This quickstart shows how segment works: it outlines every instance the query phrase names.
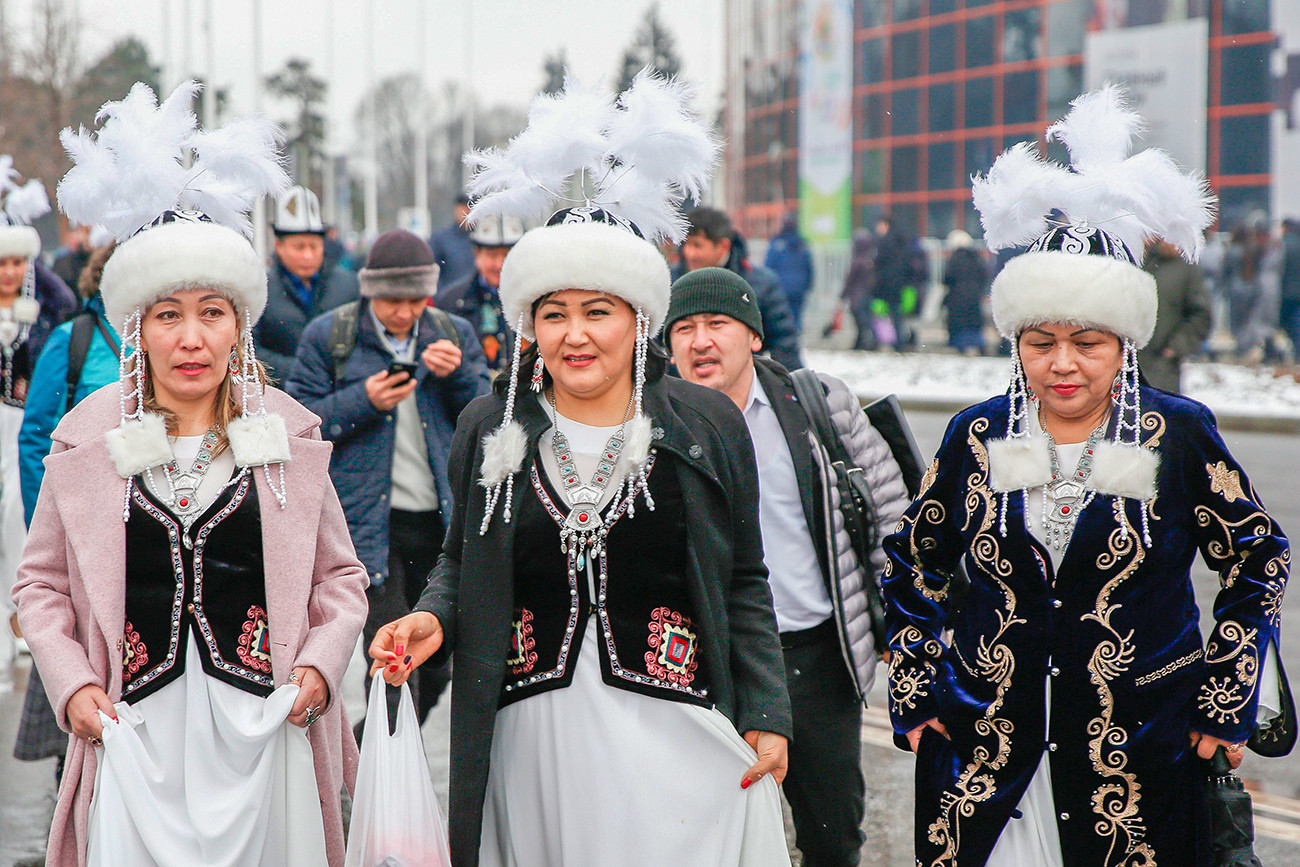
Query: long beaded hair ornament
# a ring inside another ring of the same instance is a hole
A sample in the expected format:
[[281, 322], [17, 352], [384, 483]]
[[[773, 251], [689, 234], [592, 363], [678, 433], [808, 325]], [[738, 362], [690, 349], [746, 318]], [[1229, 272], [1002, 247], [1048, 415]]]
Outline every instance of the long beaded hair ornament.
[[[990, 251], [1021, 247], [1028, 251], [1010, 260], [994, 281], [991, 296], [994, 321], [1001, 335], [1011, 342], [1012, 370], [1007, 438], [989, 442], [990, 464], [1018, 465], [1014, 472], [1000, 474], [991, 466], [990, 483], [1001, 496], [999, 531], [1005, 536], [1008, 494], [1051, 482], [1045, 438], [1035, 433], [1030, 415], [1035, 401], [1028, 388], [1018, 350], [1018, 335], [1026, 328], [1047, 323], [1066, 323], [1097, 328], [1117, 335], [1122, 343], [1122, 367], [1113, 396], [1113, 437], [1096, 445], [1096, 471], [1104, 464], [1129, 468], [1112, 493], [1139, 501], [1143, 541], [1149, 546], [1148, 503], [1154, 497], [1158, 455], [1141, 446], [1141, 412], [1137, 351], [1149, 341], [1155, 326], [1157, 297], [1154, 278], [1142, 270], [1139, 259], [1148, 241], [1162, 238], [1178, 249], [1187, 261], [1196, 262], [1204, 246], [1203, 232], [1215, 219], [1215, 201], [1202, 175], [1182, 170], [1167, 153], [1153, 148], [1131, 153], [1133, 144], [1144, 121], [1129, 108], [1119, 87], [1108, 85], [1074, 99], [1066, 116], [1046, 130], [1046, 138], [1065, 144], [1072, 162], [1068, 167], [1042, 158], [1035, 141], [1016, 144], [997, 158], [986, 176], [973, 176], [973, 197]], [[1121, 520], [1120, 529], [1126, 536], [1129, 522]]]
[[531, 306], [545, 295], [567, 288], [585, 288], [613, 294], [628, 302], [636, 314], [633, 408], [616, 470], [622, 481], [613, 505], [640, 494], [652, 510], [646, 473], [651, 441], [651, 424], [642, 403], [648, 343], [659, 331], [667, 311], [670, 277], [657, 243], [683, 241], [688, 227], [680, 206], [688, 198], [701, 198], [717, 158], [719, 146], [689, 105], [694, 91], [683, 82], [662, 79], [646, 68], [618, 98], [568, 76], [561, 94], [537, 96], [530, 107], [527, 127], [503, 149], [478, 150], [465, 158], [475, 172], [468, 191], [475, 201], [468, 222], [505, 215], [545, 225], [527, 232], [506, 258], [499, 289], [505, 316], [516, 332], [503, 422], [484, 438], [480, 483], [488, 492], [480, 533], [486, 533], [499, 501], [504, 500], [503, 519], [510, 523], [515, 475], [522, 469], [527, 447], [525, 432], [514, 416], [522, 341], [533, 338]]
[[232, 382], [240, 388], [240, 415], [228, 424], [225, 432], [237, 466], [262, 468], [268, 486], [283, 509], [286, 503], [284, 465], [290, 458], [284, 419], [266, 410], [263, 384], [256, 361], [252, 328], [266, 306], [266, 271], [249, 241], [253, 231], [250, 212], [263, 196], [279, 194], [290, 185], [278, 149], [279, 127], [259, 115], [235, 118], [215, 130], [201, 130], [191, 105], [201, 86], [192, 80], [179, 85], [161, 105], [150, 87], [137, 82], [124, 100], [106, 103], [96, 117], [97, 131], [64, 129], [60, 137], [74, 165], [57, 190], [60, 207], [74, 223], [101, 227], [119, 243], [103, 271], [101, 290], [108, 316], [122, 338], [119, 373], [121, 424], [106, 436], [117, 473], [128, 480], [124, 520], [127, 516], [132, 477], [173, 459], [163, 418], [144, 410], [144, 362], [139, 352], [141, 323], [146, 308], [158, 298], [182, 288], [214, 288], [230, 298], [240, 322], [238, 361], [231, 363]]

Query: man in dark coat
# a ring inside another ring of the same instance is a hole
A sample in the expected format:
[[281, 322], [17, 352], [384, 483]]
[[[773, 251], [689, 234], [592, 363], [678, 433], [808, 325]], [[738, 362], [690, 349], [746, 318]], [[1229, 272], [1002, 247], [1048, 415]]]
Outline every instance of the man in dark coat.
[[279, 198], [273, 228], [276, 235], [274, 253], [268, 275], [268, 294], [266, 311], [253, 330], [258, 358], [265, 364], [271, 377], [282, 382], [288, 379], [303, 330], [312, 319], [358, 297], [359, 287], [356, 275], [338, 266], [324, 268], [325, 228], [321, 220], [318, 198], [309, 189], [295, 185]]
[[706, 267], [724, 267], [740, 275], [754, 290], [762, 315], [766, 351], [788, 371], [802, 368], [797, 327], [787, 299], [776, 274], [766, 267], [751, 263], [747, 258], [743, 236], [734, 230], [730, 218], [721, 210], [699, 206], [685, 214], [689, 225], [687, 237], [682, 246], [683, 268], [680, 264], [671, 272], [674, 280], [686, 272]]
[[1180, 368], [1183, 360], [1199, 352], [1212, 327], [1212, 301], [1199, 266], [1186, 262], [1172, 246], [1164, 242], [1156, 242], [1149, 247], [1144, 269], [1155, 277], [1157, 286], [1158, 308], [1154, 333], [1149, 343], [1139, 353], [1139, 366], [1149, 384], [1168, 391], [1180, 392]]
[[901, 230], [889, 216], [882, 216], [877, 223], [878, 244], [873, 274], [872, 311], [876, 317], [889, 319], [893, 324], [894, 340], [884, 339], [888, 334], [882, 336], [881, 343], [899, 348], [909, 347], [914, 339], [906, 321], [920, 308], [921, 296], [928, 275], [923, 252], [915, 236]]
[[1300, 357], [1300, 221], [1288, 218], [1282, 222], [1283, 267], [1281, 281], [1281, 297], [1279, 321], [1282, 328], [1292, 343], [1293, 357]]
[[802, 332], [802, 313], [806, 297], [811, 288], [814, 274], [812, 257], [807, 244], [799, 233], [797, 213], [791, 213], [785, 219], [779, 232], [770, 239], [764, 261], [764, 266], [776, 273], [789, 302], [797, 334]]
[[[369, 613], [364, 631], [367, 645], [380, 626], [407, 613], [420, 594], [440, 552], [446, 517], [451, 514], [451, 490], [447, 475], [447, 459], [456, 421], [463, 407], [488, 389], [488, 372], [472, 327], [464, 320], [427, 307], [435, 288], [438, 269], [427, 243], [408, 231], [394, 230], [378, 237], [360, 274], [362, 301], [319, 316], [304, 331], [293, 374], [285, 390], [322, 418], [322, 435], [335, 443], [329, 471], [342, 503], [357, 553], [370, 574]], [[429, 669], [433, 684], [410, 681], [420, 720], [435, 703], [447, 676]], [[347, 332], [353, 336], [351, 352], [335, 351]], [[392, 372], [403, 363], [415, 372]]]
[[466, 319], [476, 330], [489, 369], [495, 374], [509, 366], [513, 339], [512, 323], [505, 322], [499, 295], [501, 268], [509, 251], [524, 235], [523, 221], [507, 217], [492, 217], [476, 224], [469, 236], [474, 246], [474, 272], [440, 291], [435, 301], [437, 307]]
[[436, 263], [439, 267], [437, 292], [441, 293], [452, 285], [468, 278], [475, 270], [475, 260], [474, 247], [465, 223], [470, 208], [469, 197], [463, 193], [456, 196], [453, 220], [451, 224], [433, 233], [429, 241]]

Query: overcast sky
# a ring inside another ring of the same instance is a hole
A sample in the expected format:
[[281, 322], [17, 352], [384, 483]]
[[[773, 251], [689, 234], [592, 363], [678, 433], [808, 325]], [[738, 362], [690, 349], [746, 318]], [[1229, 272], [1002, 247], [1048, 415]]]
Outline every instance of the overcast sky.
[[[347, 124], [367, 85], [365, 40], [368, 7], [375, 16], [375, 80], [399, 73], [423, 71], [432, 88], [448, 80], [464, 80], [472, 69], [473, 87], [483, 103], [509, 102], [524, 106], [541, 86], [543, 57], [563, 46], [571, 69], [590, 81], [603, 75], [612, 85], [624, 51], [652, 0], [292, 0], [262, 0], [264, 75], [277, 70], [289, 57], [306, 57], [323, 76], [330, 56], [329, 10], [333, 6], [333, 65], [330, 114], [343, 122], [340, 145], [347, 148], [351, 137]], [[234, 113], [250, 111], [254, 104], [253, 0], [64, 0], [77, 7], [86, 24], [84, 56], [90, 61], [123, 36], [136, 35], [148, 45], [152, 57], [178, 65], [188, 56], [187, 69], [168, 66], [168, 81], [174, 83], [182, 73], [208, 77], [204, 9], [213, 8], [215, 58], [213, 80], [231, 91]], [[713, 112], [723, 85], [723, 0], [660, 0], [661, 16], [674, 37], [683, 66], [682, 75], [700, 84], [703, 111]], [[10, 25], [21, 33], [35, 0], [2, 0]], [[420, 3], [426, 6], [428, 55], [421, 62], [419, 46]], [[268, 102], [265, 107], [272, 117], [287, 116], [287, 109]]]

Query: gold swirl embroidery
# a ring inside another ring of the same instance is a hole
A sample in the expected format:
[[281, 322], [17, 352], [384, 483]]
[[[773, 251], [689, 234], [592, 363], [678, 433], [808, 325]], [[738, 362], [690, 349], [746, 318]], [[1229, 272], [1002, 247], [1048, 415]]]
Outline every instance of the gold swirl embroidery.
[[1181, 668], [1194, 662], [1202, 656], [1202, 650], [1198, 648], [1190, 653], [1168, 664], [1137, 679], [1133, 685], [1140, 687], [1154, 682], [1168, 675]]
[[932, 461], [925, 473], [922, 480], [917, 494], [917, 498], [924, 496], [933, 484], [937, 477], [939, 466], [938, 458], [936, 457]]
[[[933, 661], [942, 655], [943, 649], [941, 642], [927, 638], [916, 626], [907, 625], [897, 632], [891, 640], [893, 651], [889, 665], [889, 684], [892, 709], [896, 714], [915, 709], [917, 699], [927, 696], [936, 670]], [[920, 655], [912, 646], [920, 644]]]
[[1145, 557], [1145, 549], [1138, 542], [1139, 534], [1129, 522], [1121, 498], [1116, 498], [1113, 506], [1118, 527], [1108, 537], [1108, 550], [1097, 559], [1097, 567], [1105, 572], [1118, 565], [1120, 569], [1100, 590], [1093, 611], [1082, 617], [1100, 624], [1111, 636], [1096, 645], [1088, 663], [1089, 680], [1096, 687], [1102, 714], [1088, 721], [1089, 754], [1094, 770], [1106, 780], [1091, 795], [1092, 810], [1098, 819], [1093, 828], [1096, 834], [1110, 839], [1105, 865], [1155, 865], [1154, 852], [1143, 840], [1146, 829], [1139, 812], [1141, 787], [1134, 774], [1126, 770], [1128, 732], [1114, 723], [1114, 697], [1110, 683], [1128, 671], [1134, 657], [1133, 630], [1121, 635], [1111, 623], [1111, 617], [1120, 606], [1109, 601], [1120, 584], [1135, 574]]
[[924, 596], [936, 602], [943, 602], [948, 597], [948, 587], [947, 582], [937, 589], [932, 589], [927, 585], [923, 568], [921, 550], [928, 541], [933, 548], [933, 538], [927, 534], [920, 543], [916, 535], [918, 526], [923, 523], [931, 527], [940, 527], [947, 520], [947, 511], [939, 501], [927, 500], [922, 504], [910, 529], [909, 540], [911, 554], [913, 585]]
[[1153, 433], [1143, 442], [1144, 448], [1155, 449], [1159, 447], [1161, 439], [1166, 431], [1166, 421], [1160, 413], [1152, 411], [1144, 414], [1142, 420], [1142, 429]]
[[1207, 463], [1206, 468], [1210, 477], [1210, 488], [1212, 492], [1221, 494], [1228, 503], [1247, 499], [1241, 485], [1240, 473], [1236, 470], [1229, 470], [1224, 461], [1220, 461], [1213, 465]]
[[[1218, 528], [1222, 538], [1212, 538], [1204, 543], [1204, 549], [1214, 568], [1219, 569], [1221, 586], [1226, 588], [1234, 585], [1245, 559], [1240, 550], [1242, 546], [1239, 540], [1247, 538], [1257, 540], [1278, 533], [1278, 529], [1269, 515], [1259, 508], [1237, 521], [1228, 520], [1209, 507], [1199, 505], [1192, 509], [1197, 525], [1203, 528]], [[1236, 559], [1234, 563], [1225, 570], [1226, 562]], [[1286, 583], [1284, 574], [1281, 582]], [[1250, 503], [1250, 498], [1242, 497]]]
[[[974, 815], [977, 805], [992, 798], [997, 790], [994, 773], [1004, 767], [1010, 754], [1014, 725], [1010, 720], [997, 716], [1011, 683], [1015, 668], [1015, 656], [1002, 641], [1009, 627], [1027, 622], [1016, 616], [1017, 601], [1014, 593], [1002, 579], [1011, 575], [1011, 563], [1001, 556], [998, 540], [990, 531], [996, 520], [996, 496], [987, 485], [988, 461], [986, 449], [976, 435], [987, 429], [988, 419], [980, 418], [971, 423], [967, 440], [980, 468], [968, 477], [969, 492], [966, 497], [966, 529], [978, 520], [978, 529], [971, 542], [971, 552], [980, 567], [1002, 590], [1005, 606], [998, 612], [999, 629], [992, 638], [981, 638], [975, 661], [978, 675], [997, 685], [995, 698], [974, 726], [975, 733], [982, 742], [975, 747], [972, 761], [960, 773], [953, 790], [945, 791], [940, 798], [940, 814], [927, 828], [929, 841], [943, 849], [931, 867], [954, 864], [960, 851], [961, 821]], [[963, 658], [962, 663], [969, 671], [970, 667]]]
[[1235, 621], [1227, 620], [1217, 626], [1206, 647], [1206, 662], [1211, 665], [1225, 663], [1235, 660], [1235, 676], [1210, 677], [1207, 684], [1202, 685], [1197, 707], [1205, 712], [1213, 721], [1222, 724], [1230, 721], [1235, 724], [1241, 723], [1239, 715], [1254, 697], [1256, 681], [1258, 677], [1258, 659], [1254, 645], [1259, 630], [1247, 629]]
[[1265, 565], [1264, 572], [1266, 590], [1262, 602], [1262, 606], [1272, 625], [1276, 627], [1280, 625], [1280, 616], [1287, 578], [1289, 574], [1290, 552], [1289, 548], [1273, 558]]

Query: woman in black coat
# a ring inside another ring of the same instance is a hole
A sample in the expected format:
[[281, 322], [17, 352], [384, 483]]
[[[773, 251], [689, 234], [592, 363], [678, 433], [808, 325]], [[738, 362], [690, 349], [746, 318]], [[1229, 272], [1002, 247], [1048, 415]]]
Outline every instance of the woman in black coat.
[[668, 304], [668, 271], [655, 247], [597, 211], [576, 209], [527, 234], [508, 257], [501, 281], [502, 303], [518, 334], [536, 341], [490, 394], [471, 403], [460, 420], [448, 465], [455, 500], [443, 555], [414, 613], [383, 628], [371, 648], [376, 670], [397, 685], [420, 663], [456, 652], [452, 709], [450, 822], [453, 859], [457, 865], [619, 863], [788, 864], [775, 788], [783, 775], [791, 717], [759, 533], [755, 460], [743, 418], [724, 395], [664, 376], [667, 361], [650, 337], [659, 329]]

